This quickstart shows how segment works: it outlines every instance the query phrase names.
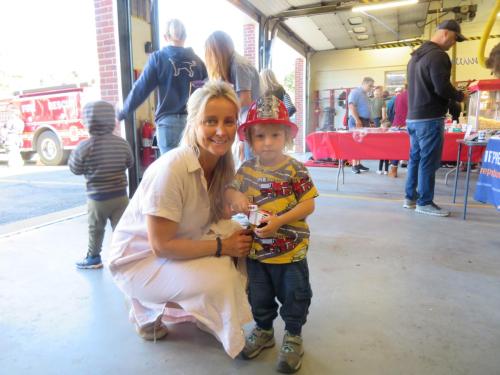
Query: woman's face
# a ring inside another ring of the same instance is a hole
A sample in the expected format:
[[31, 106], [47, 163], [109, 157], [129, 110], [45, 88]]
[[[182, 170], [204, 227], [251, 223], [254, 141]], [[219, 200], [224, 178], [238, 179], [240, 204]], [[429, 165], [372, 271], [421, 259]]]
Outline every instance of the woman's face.
[[236, 132], [238, 115], [238, 110], [235, 104], [222, 96], [217, 98], [213, 98], [208, 101], [196, 130], [196, 139], [201, 151], [205, 151], [215, 156], [220, 157], [224, 155], [230, 150], [234, 140]]

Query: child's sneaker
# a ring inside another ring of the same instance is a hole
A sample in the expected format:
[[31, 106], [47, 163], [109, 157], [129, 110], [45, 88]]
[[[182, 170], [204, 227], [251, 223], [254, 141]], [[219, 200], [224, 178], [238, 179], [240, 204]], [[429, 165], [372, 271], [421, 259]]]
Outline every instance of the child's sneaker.
[[95, 269], [103, 267], [103, 266], [100, 255], [93, 257], [89, 255], [86, 255], [88, 256], [81, 261], [76, 263], [76, 267], [80, 269]]
[[299, 370], [301, 366], [302, 362], [302, 357], [304, 353], [303, 346], [303, 341], [301, 335], [292, 335], [286, 331], [283, 341], [279, 355], [277, 366], [277, 371], [284, 373], [293, 373]]
[[376, 173], [380, 175], [384, 174], [383, 173], [383, 171], [381, 170], [377, 170], [377, 172]]
[[240, 354], [243, 359], [252, 359], [256, 357], [263, 349], [272, 347], [275, 345], [274, 334], [274, 330], [264, 330], [256, 326], [246, 338], [245, 342], [245, 346]]

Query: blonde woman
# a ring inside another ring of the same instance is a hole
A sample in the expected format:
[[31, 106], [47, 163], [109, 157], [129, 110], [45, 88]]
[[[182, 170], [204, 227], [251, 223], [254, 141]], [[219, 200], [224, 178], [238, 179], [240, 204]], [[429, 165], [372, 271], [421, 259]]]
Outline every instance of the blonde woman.
[[[216, 31], [207, 38], [205, 45], [205, 60], [208, 73], [210, 79], [220, 79], [232, 84], [238, 96], [241, 108], [239, 118], [241, 123], [245, 121], [247, 112], [250, 105], [260, 97], [260, 81], [258, 71], [250, 62], [235, 51], [233, 42], [230, 36], [226, 33], [222, 31]], [[251, 150], [246, 144], [244, 155], [239, 154], [240, 160], [252, 158]]]
[[229, 355], [234, 358], [242, 349], [244, 345], [242, 326], [252, 320], [245, 291], [245, 280], [235, 267], [231, 257], [245, 257], [249, 252], [252, 240], [248, 232], [240, 229], [230, 233], [225, 228], [212, 228], [210, 239], [204, 236], [212, 225], [226, 217], [222, 198], [225, 186], [234, 178], [234, 166], [230, 149], [235, 137], [239, 106], [236, 94], [229, 84], [220, 81], [207, 83], [192, 94], [187, 105], [188, 111], [187, 124], [179, 147], [166, 153], [148, 168], [137, 190], [114, 232], [109, 267], [116, 284], [131, 302], [130, 318], [135, 323], [138, 334], [145, 339], [154, 340], [165, 337], [168, 332], [165, 324], [189, 321], [197, 323], [199, 327], [213, 334], [222, 344]]

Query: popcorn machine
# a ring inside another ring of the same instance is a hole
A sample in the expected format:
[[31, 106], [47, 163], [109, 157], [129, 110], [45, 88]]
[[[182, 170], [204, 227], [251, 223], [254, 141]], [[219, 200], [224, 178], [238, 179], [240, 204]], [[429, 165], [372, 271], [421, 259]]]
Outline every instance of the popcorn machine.
[[494, 79], [490, 80], [480, 80], [471, 83], [468, 88], [470, 95], [468, 111], [468, 119], [467, 123], [476, 131], [483, 130], [500, 130], [500, 79]]

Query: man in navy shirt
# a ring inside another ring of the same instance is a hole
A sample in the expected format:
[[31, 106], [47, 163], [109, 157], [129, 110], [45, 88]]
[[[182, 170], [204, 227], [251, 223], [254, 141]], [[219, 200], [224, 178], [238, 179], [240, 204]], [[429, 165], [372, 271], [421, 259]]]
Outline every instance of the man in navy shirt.
[[[355, 128], [370, 127], [370, 105], [368, 97], [368, 93], [374, 88], [374, 79], [370, 77], [365, 77], [362, 82], [361, 86], [352, 90], [349, 95], [348, 99], [349, 111], [349, 115], [348, 126], [350, 130]], [[362, 171], [368, 171], [369, 169], [361, 164], [360, 160], [352, 160], [352, 173], [358, 174]]]
[[117, 117], [121, 121], [133, 112], [143, 103], [152, 91], [158, 87], [159, 91], [155, 119], [157, 127], [157, 140], [161, 155], [178, 146], [187, 118], [186, 104], [194, 81], [201, 81], [207, 79], [207, 71], [204, 64], [191, 48], [183, 48], [186, 37], [186, 31], [184, 26], [178, 19], [172, 19], [167, 22], [166, 32], [164, 36], [168, 45], [160, 50], [152, 53], [142, 73], [134, 85], [124, 103], [123, 109]]

